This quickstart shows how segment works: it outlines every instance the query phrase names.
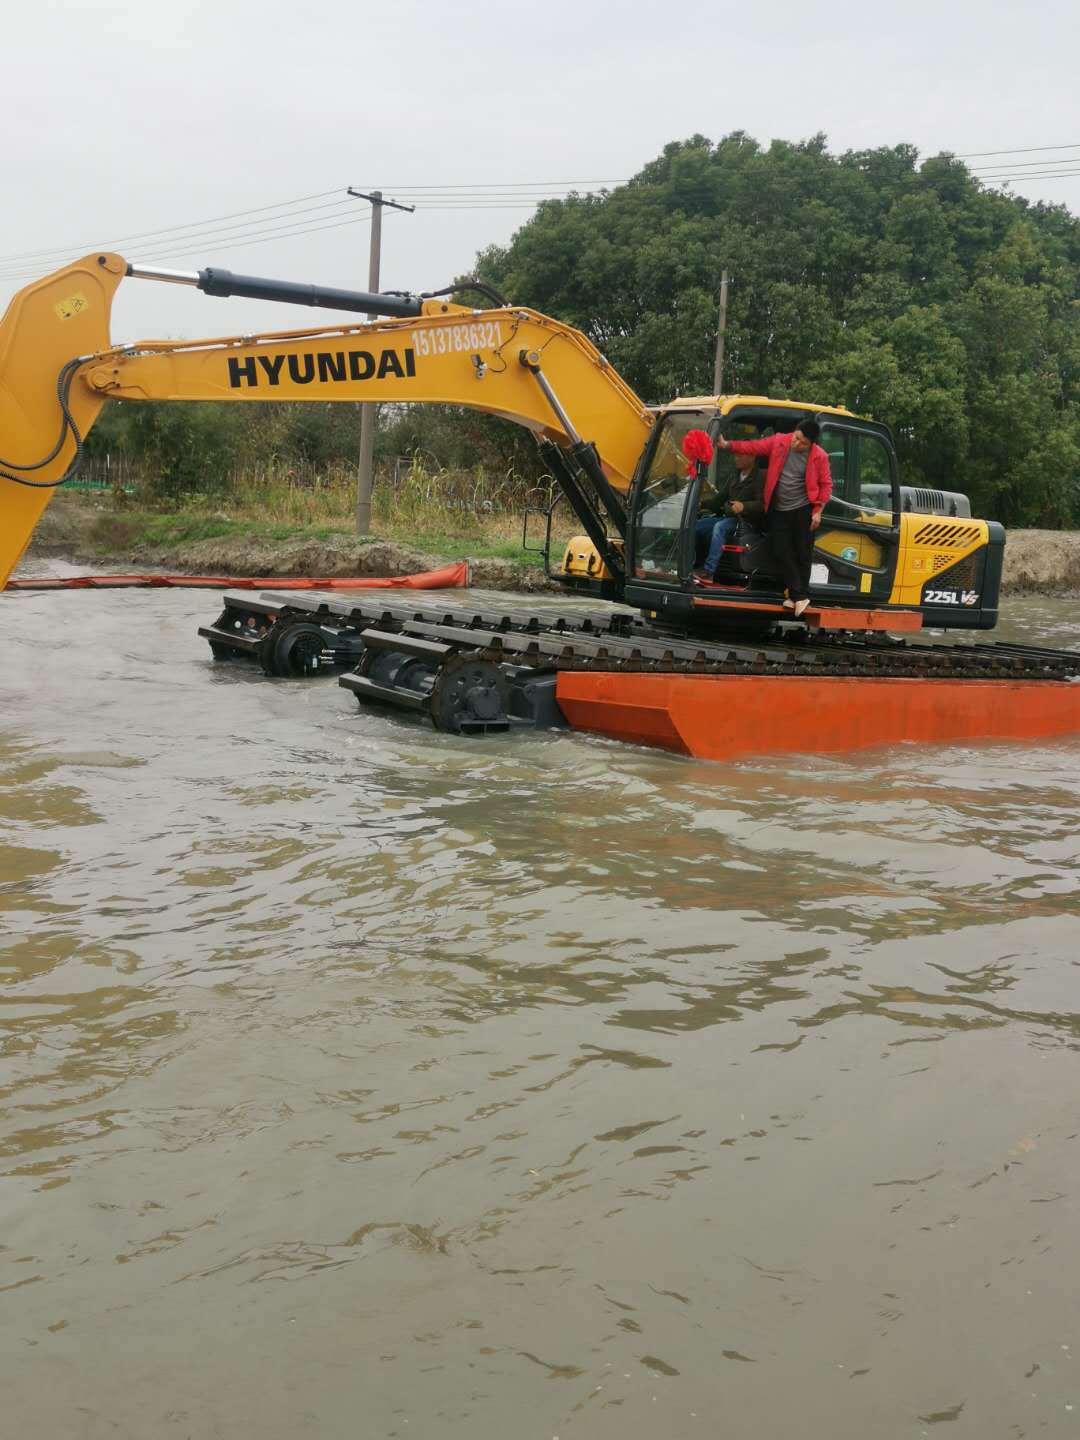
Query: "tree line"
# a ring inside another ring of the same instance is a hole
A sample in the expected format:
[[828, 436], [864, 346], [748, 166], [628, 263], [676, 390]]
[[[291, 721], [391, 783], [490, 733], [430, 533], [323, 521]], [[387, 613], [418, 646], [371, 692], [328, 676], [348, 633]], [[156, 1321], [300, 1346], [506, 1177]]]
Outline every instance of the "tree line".
[[[836, 404], [887, 423], [894, 431], [905, 480], [969, 493], [975, 512], [1013, 525], [1080, 526], [1080, 221], [1065, 210], [986, 188], [953, 156], [921, 158], [908, 144], [832, 155], [823, 137], [765, 147], [740, 131], [713, 143], [701, 135], [670, 144], [624, 186], [545, 202], [505, 247], [493, 246], [479, 255], [476, 272], [516, 302], [551, 314], [581, 329], [648, 402], [712, 392], [719, 278], [725, 268], [731, 275], [723, 390]], [[96, 448], [120, 443], [146, 455], [172, 488], [239, 463], [256, 464], [268, 453], [330, 462], [355, 457], [356, 422], [350, 406], [127, 406], [105, 416], [91, 439]], [[536, 461], [527, 435], [502, 422], [432, 406], [394, 411], [380, 438], [384, 454], [422, 452], [431, 464], [530, 468]]]

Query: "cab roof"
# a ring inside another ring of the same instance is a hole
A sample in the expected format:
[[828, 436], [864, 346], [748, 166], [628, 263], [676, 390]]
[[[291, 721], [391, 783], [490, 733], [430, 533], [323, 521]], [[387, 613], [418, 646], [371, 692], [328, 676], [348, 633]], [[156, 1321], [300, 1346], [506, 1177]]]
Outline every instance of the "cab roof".
[[663, 414], [685, 410], [715, 409], [725, 416], [736, 408], [746, 407], [759, 408], [766, 407], [800, 412], [804, 415], [831, 414], [848, 418], [856, 418], [851, 411], [843, 407], [825, 406], [814, 403], [775, 399], [759, 395], [723, 395], [719, 396], [680, 397], [664, 405], [655, 407], [655, 413]]

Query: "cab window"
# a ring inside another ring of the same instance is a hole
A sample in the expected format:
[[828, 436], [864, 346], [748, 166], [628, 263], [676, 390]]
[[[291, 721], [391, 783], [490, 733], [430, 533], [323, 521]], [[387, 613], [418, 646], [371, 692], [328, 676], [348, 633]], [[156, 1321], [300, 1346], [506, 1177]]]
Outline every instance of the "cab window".
[[823, 426], [820, 443], [828, 455], [834, 490], [825, 512], [834, 520], [845, 518], [884, 527], [892, 525], [893, 509], [892, 471], [890, 452], [883, 440], [873, 433], [845, 426], [834, 426], [827, 423]]
[[664, 420], [644, 479], [635, 517], [634, 574], [640, 578], [678, 578], [684, 531], [684, 514], [694, 480], [682, 450], [683, 439], [690, 429], [705, 428], [706, 417], [696, 413], [668, 415]]
[[819, 442], [828, 456], [833, 484], [833, 494], [838, 498], [848, 500], [852, 498], [849, 493], [848, 462], [850, 436], [846, 432], [825, 427], [822, 432]]
[[875, 435], [864, 433], [858, 437], [857, 493], [852, 498], [862, 506], [892, 512], [893, 506], [892, 472], [889, 451], [881, 439]]

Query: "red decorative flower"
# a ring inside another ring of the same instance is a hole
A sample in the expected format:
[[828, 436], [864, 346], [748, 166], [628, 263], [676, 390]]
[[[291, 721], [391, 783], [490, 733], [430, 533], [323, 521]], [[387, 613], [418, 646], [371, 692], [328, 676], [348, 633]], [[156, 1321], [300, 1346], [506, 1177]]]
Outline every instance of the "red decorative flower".
[[688, 461], [687, 474], [692, 477], [695, 472], [695, 465], [708, 465], [713, 456], [714, 450], [713, 444], [707, 433], [700, 429], [694, 429], [687, 432], [682, 443], [683, 452]]

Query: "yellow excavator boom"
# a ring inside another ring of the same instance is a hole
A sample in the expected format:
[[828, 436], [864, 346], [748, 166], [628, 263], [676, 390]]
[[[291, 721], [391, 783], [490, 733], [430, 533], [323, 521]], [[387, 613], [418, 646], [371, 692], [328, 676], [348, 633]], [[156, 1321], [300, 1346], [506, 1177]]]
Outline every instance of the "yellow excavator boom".
[[[149, 340], [121, 347], [109, 344], [109, 313], [112, 296], [125, 274], [174, 279], [173, 272], [141, 271], [114, 254], [97, 253], [27, 287], [13, 299], [0, 325], [0, 590], [5, 586], [58, 482], [67, 474], [105, 399], [197, 401], [386, 401], [462, 405], [516, 422], [565, 449], [591, 444], [600, 463], [593, 487], [625, 493], [654, 420], [642, 401], [582, 334], [538, 312], [508, 306], [476, 311], [435, 298], [404, 302], [417, 311], [401, 318], [189, 341]], [[252, 293], [213, 279], [230, 272], [202, 271], [198, 285], [213, 294]], [[297, 292], [311, 288], [261, 281]], [[391, 306], [394, 297], [365, 297]]]
[[[72, 383], [80, 360], [110, 346], [109, 320], [112, 298], [127, 268], [119, 257], [107, 256], [103, 265], [93, 255], [26, 287], [13, 298], [0, 323], [0, 588], [4, 588], [53, 492], [53, 484], [68, 471], [76, 456], [75, 432], [85, 436], [96, 419], [105, 397], [85, 386]], [[70, 413], [70, 424], [63, 414], [65, 403]]]

